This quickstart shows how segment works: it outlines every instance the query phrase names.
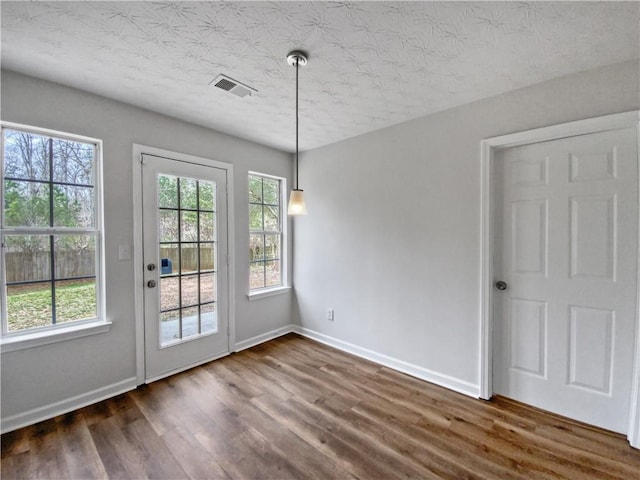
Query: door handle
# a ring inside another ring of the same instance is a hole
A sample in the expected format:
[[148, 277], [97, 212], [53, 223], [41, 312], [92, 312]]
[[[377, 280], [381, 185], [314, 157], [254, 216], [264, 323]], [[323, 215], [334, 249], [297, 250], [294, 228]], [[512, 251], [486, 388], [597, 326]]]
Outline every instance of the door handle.
[[150, 288], [152, 288], [156, 287], [157, 284], [155, 280], [150, 280], [147, 282], [147, 286]]
[[497, 281], [495, 285], [498, 290], [506, 290], [508, 287], [507, 283], [503, 281]]

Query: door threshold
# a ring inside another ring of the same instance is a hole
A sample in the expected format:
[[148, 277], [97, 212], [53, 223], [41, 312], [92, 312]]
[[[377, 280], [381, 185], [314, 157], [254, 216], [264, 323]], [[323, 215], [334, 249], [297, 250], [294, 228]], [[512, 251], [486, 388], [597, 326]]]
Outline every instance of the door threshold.
[[212, 357], [209, 357], [203, 360], [200, 360], [194, 363], [157, 375], [145, 379], [144, 383], [148, 384], [179, 373], [189, 370], [207, 363], [211, 362], [229, 355], [231, 353], [228, 351]]

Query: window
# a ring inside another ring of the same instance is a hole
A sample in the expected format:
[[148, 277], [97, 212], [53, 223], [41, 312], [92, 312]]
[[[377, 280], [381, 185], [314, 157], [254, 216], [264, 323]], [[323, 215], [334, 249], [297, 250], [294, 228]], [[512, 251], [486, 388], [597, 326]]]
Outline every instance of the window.
[[285, 286], [284, 249], [285, 243], [283, 229], [283, 193], [285, 189], [285, 183], [284, 179], [256, 173], [249, 173], [249, 225], [250, 229], [249, 248], [250, 262], [249, 283], [250, 291], [254, 292], [263, 289], [270, 289]]
[[74, 323], [87, 323], [102, 318], [101, 245], [100, 146], [100, 141], [26, 128], [15, 128], [2, 125], [2, 152], [0, 163], [3, 177], [0, 192], [2, 199], [2, 216], [0, 224], [0, 240], [2, 247], [3, 267], [1, 272], [2, 334], [6, 337], [54, 329]]

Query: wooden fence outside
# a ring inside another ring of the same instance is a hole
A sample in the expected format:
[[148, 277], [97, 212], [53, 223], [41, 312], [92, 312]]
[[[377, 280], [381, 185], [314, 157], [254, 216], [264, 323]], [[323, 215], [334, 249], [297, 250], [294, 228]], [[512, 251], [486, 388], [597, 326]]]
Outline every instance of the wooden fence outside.
[[[24, 282], [38, 280], [47, 280], [51, 278], [50, 252], [7, 252], [4, 257], [6, 264], [6, 282]], [[63, 250], [55, 252], [56, 278], [65, 278], [95, 275], [95, 250]]]
[[[6, 282], [24, 282], [50, 279], [50, 257], [49, 252], [7, 252], [4, 257], [6, 262]], [[56, 266], [56, 278], [67, 278], [89, 276], [95, 275], [95, 250], [62, 250], [56, 252], [55, 262]], [[198, 249], [187, 247], [182, 249], [181, 255], [182, 265], [182, 271], [196, 271], [198, 266]], [[200, 252], [201, 270], [214, 269], [213, 250], [202, 248]], [[178, 267], [178, 253], [177, 248], [162, 248], [160, 250], [160, 258], [168, 258], [172, 261], [173, 273], [177, 273]]]
[[[200, 256], [200, 269], [205, 270], [214, 269], [213, 249], [209, 248], [201, 248], [199, 251], [197, 247], [183, 246], [180, 259], [182, 263], [181, 270], [183, 272], [190, 272], [198, 270], [198, 253]], [[178, 267], [178, 249], [175, 247], [160, 247], [160, 259], [167, 258], [171, 260], [173, 273], [177, 273]]]

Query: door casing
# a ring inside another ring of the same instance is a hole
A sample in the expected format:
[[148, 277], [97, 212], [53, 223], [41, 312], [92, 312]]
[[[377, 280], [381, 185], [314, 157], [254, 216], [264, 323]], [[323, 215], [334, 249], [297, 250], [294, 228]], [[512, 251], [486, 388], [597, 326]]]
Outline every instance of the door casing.
[[228, 163], [205, 158], [133, 143], [132, 177], [133, 183], [133, 228], [134, 238], [133, 253], [134, 275], [134, 291], [135, 301], [134, 305], [135, 325], [136, 357], [136, 377], [137, 385], [145, 384], [145, 354], [144, 331], [144, 284], [143, 231], [142, 224], [143, 218], [142, 162], [142, 154], [152, 155], [225, 170], [227, 175], [227, 203], [228, 283], [228, 306], [229, 350], [233, 352], [235, 343], [235, 269], [233, 183], [233, 165]]
[[[494, 229], [494, 187], [492, 178], [494, 166], [493, 155], [496, 148], [512, 147], [586, 134], [632, 127], [636, 128], [638, 145], [640, 153], [640, 110], [610, 115], [556, 125], [482, 140], [481, 145], [481, 252], [480, 305], [479, 388], [480, 398], [488, 400], [493, 396], [492, 380], [493, 374], [492, 366], [493, 352], [492, 338], [493, 326], [492, 309], [494, 276], [493, 267]], [[627, 438], [633, 447], [640, 448], [640, 292], [638, 292], [636, 306], [634, 353], [629, 420]], [[636, 273], [640, 290], [640, 253]], [[638, 243], [640, 251], [640, 228], [638, 234]], [[640, 186], [640, 175], [637, 182]]]

